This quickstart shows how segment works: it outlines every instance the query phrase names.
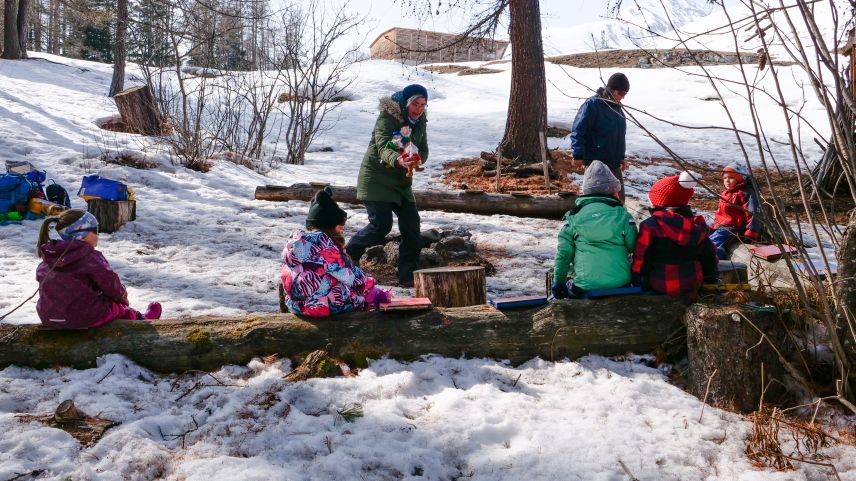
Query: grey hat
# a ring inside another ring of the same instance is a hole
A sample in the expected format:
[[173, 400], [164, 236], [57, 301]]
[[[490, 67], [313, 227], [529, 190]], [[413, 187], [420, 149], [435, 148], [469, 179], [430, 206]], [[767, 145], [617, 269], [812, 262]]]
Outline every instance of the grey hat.
[[598, 160], [595, 160], [585, 169], [582, 186], [582, 191], [584, 195], [600, 194], [609, 195], [620, 191], [621, 187], [621, 183], [604, 163]]

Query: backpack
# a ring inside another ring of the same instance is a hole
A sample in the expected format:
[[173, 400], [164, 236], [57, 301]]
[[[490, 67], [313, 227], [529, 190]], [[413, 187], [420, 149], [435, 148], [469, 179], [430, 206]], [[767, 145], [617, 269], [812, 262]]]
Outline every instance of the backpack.
[[55, 204], [70, 208], [70, 197], [66, 189], [52, 179], [51, 178], [51, 183], [45, 188], [45, 192], [47, 200]]
[[27, 213], [29, 196], [31, 185], [24, 176], [16, 174], [0, 174], [0, 221], [11, 220], [22, 220]]

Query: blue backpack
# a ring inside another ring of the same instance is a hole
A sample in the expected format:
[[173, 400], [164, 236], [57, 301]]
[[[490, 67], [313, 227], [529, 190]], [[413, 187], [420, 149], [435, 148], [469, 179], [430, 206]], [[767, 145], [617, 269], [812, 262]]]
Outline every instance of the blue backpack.
[[19, 219], [26, 215], [28, 208], [28, 203], [31, 185], [24, 176], [16, 174], [0, 174], [0, 220], [15, 219]]

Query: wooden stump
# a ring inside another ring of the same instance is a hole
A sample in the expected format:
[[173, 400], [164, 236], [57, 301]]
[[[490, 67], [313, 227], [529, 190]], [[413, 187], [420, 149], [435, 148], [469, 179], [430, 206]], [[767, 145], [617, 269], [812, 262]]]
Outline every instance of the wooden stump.
[[[765, 386], [769, 386], [763, 397], [765, 402], [778, 402], [784, 394], [784, 369], [771, 343], [781, 347], [783, 335], [775, 313], [757, 311], [733, 305], [717, 306], [694, 304], [686, 311], [687, 344], [689, 367], [689, 391], [700, 399], [707, 397], [707, 404], [741, 412], [751, 412], [757, 409]], [[762, 340], [761, 330], [768, 337]]]
[[118, 93], [113, 97], [123, 121], [127, 127], [129, 132], [145, 135], [163, 135], [162, 116], [158, 108], [156, 100], [148, 86], [143, 85], [130, 88]]
[[136, 219], [136, 201], [113, 201], [101, 199], [92, 199], [87, 201], [87, 210], [95, 216], [99, 223], [99, 232], [108, 233], [114, 232], [127, 222], [132, 221]]
[[414, 272], [414, 285], [417, 297], [428, 297], [436, 307], [463, 307], [482, 304], [486, 303], [485, 270], [480, 266], [462, 266], [458, 267], [444, 267], [418, 270]]
[[722, 282], [726, 284], [748, 284], [748, 269], [746, 264], [735, 262], [731, 260], [720, 260], [718, 264], [719, 275]]

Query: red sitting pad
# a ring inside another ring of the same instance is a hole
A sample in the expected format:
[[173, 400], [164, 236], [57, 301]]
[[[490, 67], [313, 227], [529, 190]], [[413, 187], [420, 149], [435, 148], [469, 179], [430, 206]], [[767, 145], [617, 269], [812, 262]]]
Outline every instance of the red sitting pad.
[[750, 252], [755, 256], [771, 262], [779, 259], [785, 255], [795, 254], [799, 250], [792, 246], [786, 244], [782, 244], [780, 249], [779, 245], [770, 245], [756, 246], [749, 249]]
[[381, 311], [414, 310], [426, 310], [434, 308], [429, 298], [423, 297], [419, 298], [408, 298], [394, 299], [388, 303], [380, 303], [379, 307]]

